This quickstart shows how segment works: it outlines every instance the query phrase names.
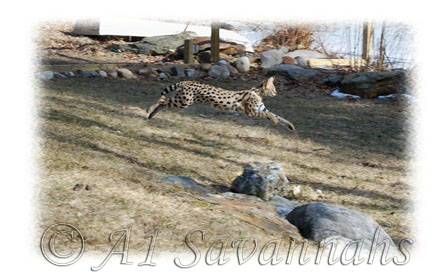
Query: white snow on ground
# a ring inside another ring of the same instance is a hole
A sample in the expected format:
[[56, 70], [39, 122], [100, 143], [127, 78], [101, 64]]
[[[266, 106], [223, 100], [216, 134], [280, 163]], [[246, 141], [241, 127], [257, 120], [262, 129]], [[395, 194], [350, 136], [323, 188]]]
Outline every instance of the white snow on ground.
[[394, 98], [396, 97], [396, 94], [388, 94], [390, 95], [378, 96], [379, 99]]
[[[149, 37], [182, 33], [184, 30], [194, 32], [201, 37], [205, 36], [207, 37], [211, 36], [211, 26], [202, 26], [173, 23], [141, 19], [112, 17], [104, 17], [100, 19], [99, 35], [106, 35], [131, 36]], [[246, 51], [250, 52], [254, 52], [251, 42], [245, 37], [233, 31], [220, 29], [220, 38], [224, 40], [230, 41], [244, 45], [246, 47]]]
[[[345, 99], [346, 97], [350, 97], [358, 99], [362, 97], [358, 96], [341, 92], [340, 93], [339, 89], [335, 89], [330, 95], [331, 96], [336, 97], [340, 99]], [[401, 94], [401, 96], [412, 102], [416, 101], [415, 100], [415, 96], [407, 94]], [[384, 99], [393, 98], [397, 97], [397, 94], [388, 94], [390, 95], [379, 96], [376, 98], [380, 99]]]
[[[406, 98], [408, 100], [412, 102], [415, 101], [415, 96], [407, 94], [401, 94], [401, 96]], [[397, 97], [397, 94], [390, 94], [388, 95], [382, 96], [378, 96], [378, 100], [379, 99], [393, 98]]]
[[347, 97], [350, 97], [358, 99], [361, 97], [359, 96], [353, 95], [340, 92], [339, 89], [335, 89], [330, 95], [331, 96], [336, 97], [340, 99], [343, 99]]
[[276, 24], [264, 24], [262, 27], [258, 26], [254, 26], [254, 24], [242, 22], [233, 21], [229, 21], [228, 23], [237, 29], [235, 31], [246, 38], [250, 41], [252, 45], [256, 46], [261, 43], [262, 40], [268, 36], [274, 33], [278, 30], [280, 29], [280, 27], [275, 25]]

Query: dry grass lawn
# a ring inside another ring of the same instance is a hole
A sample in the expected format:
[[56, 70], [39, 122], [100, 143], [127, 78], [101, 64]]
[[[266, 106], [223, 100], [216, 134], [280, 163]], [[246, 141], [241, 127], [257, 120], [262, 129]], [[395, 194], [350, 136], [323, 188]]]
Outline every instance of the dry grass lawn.
[[[266, 120], [256, 119], [199, 105], [183, 110], [164, 110], [147, 122], [145, 108], [159, 97], [161, 91], [170, 82], [74, 78], [46, 81], [40, 84], [37, 95], [39, 115], [40, 168], [39, 195], [39, 231], [56, 222], [68, 222], [80, 228], [86, 238], [86, 251], [110, 251], [109, 232], [126, 227], [132, 227], [131, 250], [146, 251], [149, 237], [156, 228], [160, 230], [158, 247], [168, 251], [185, 249], [183, 240], [186, 233], [195, 229], [205, 229], [213, 240], [251, 236], [264, 240], [275, 238], [275, 234], [266, 232], [235, 216], [223, 206], [198, 199], [196, 192], [160, 181], [163, 177], [173, 175], [189, 176], [217, 193], [220, 185], [228, 186], [242, 171], [245, 164], [254, 161], [276, 161], [282, 165], [292, 183], [303, 185], [304, 195], [298, 202], [303, 203], [321, 201], [359, 210], [373, 216], [395, 240], [411, 236], [410, 224], [411, 194], [408, 176], [408, 139], [407, 108], [398, 103], [378, 100], [345, 101], [329, 97], [310, 85], [291, 89], [278, 90], [279, 96], [265, 99], [268, 108], [294, 123], [297, 131], [292, 133], [282, 126], [274, 127]], [[256, 80], [244, 81], [208, 81], [208, 83], [230, 89], [246, 89], [256, 84]], [[89, 185], [91, 190], [72, 190], [76, 184]]]

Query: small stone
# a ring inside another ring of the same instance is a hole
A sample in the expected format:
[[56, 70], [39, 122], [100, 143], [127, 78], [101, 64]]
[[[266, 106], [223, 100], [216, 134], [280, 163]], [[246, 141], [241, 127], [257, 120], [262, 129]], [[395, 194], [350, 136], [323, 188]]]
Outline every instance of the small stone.
[[114, 78], [118, 78], [118, 74], [116, 70], [108, 70], [107, 73], [109, 77]]
[[168, 78], [167, 74], [166, 74], [162, 72], [161, 74], [160, 72], [160, 80], [167, 80]]
[[98, 73], [101, 77], [106, 78], [108, 76], [106, 72], [102, 70], [98, 71]]
[[213, 65], [210, 69], [208, 73], [209, 76], [215, 78], [219, 78], [224, 79], [229, 77], [230, 76], [230, 72], [227, 66], [225, 65]]
[[198, 78], [200, 77], [200, 73], [197, 70], [193, 69], [185, 69], [185, 75], [190, 78]]
[[72, 72], [63, 72], [64, 75], [68, 77], [72, 77], [77, 76]]
[[85, 78], [92, 78], [97, 77], [100, 75], [95, 71], [80, 71], [82, 77]]
[[301, 196], [301, 186], [299, 185], [296, 185], [292, 186], [292, 196], [295, 198], [300, 198]]
[[160, 73], [159, 73], [155, 70], [151, 68], [145, 68], [138, 70], [137, 74], [138, 73], [140, 75], [148, 76], [158, 78], [160, 78]]
[[169, 74], [172, 76], [180, 77], [181, 78], [185, 77], [185, 73], [184, 72], [180, 66], [176, 65], [172, 67], [171, 67], [169, 71]]
[[219, 65], [226, 65], [229, 63], [225, 60], [220, 60], [216, 63]]
[[228, 67], [229, 71], [232, 76], [237, 75], [238, 75], [239, 72], [236, 68], [229, 64], [227, 64], [227, 69]]
[[126, 79], [134, 79], [136, 78], [133, 73], [129, 69], [125, 68], [119, 68], [115, 71], [117, 71], [118, 76]]
[[282, 63], [285, 64], [297, 64], [297, 61], [293, 58], [289, 56], [286, 56], [282, 57]]
[[240, 73], [247, 73], [250, 69], [250, 60], [247, 56], [243, 56], [243, 57], [238, 58], [236, 62], [235, 63], [236, 68], [237, 68]]
[[201, 70], [206, 71], [208, 72], [212, 66], [212, 64], [210, 63], [201, 63], [200, 66]]

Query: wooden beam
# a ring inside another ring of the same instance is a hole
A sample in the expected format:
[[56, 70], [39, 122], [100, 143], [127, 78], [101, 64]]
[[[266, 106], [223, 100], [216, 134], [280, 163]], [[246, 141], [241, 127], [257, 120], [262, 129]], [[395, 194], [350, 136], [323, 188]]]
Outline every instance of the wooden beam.
[[359, 68], [366, 65], [366, 61], [362, 59], [352, 60], [354, 59], [309, 59], [307, 64], [311, 67], [334, 67], [332, 66], [339, 67], [346, 67]]
[[219, 61], [220, 60], [219, 53], [220, 40], [219, 33], [219, 25], [217, 22], [213, 22], [215, 23], [212, 23], [211, 34], [211, 55], [212, 63], [215, 63]]
[[193, 40], [189, 39], [184, 41], [184, 63], [187, 64], [192, 64], [193, 62]]

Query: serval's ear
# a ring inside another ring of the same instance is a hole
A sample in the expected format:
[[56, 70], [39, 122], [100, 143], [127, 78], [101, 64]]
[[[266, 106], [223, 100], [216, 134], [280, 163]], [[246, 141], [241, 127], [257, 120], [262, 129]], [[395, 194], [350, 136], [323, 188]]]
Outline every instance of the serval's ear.
[[276, 78], [273, 76], [269, 78], [266, 82], [266, 88], [271, 89], [275, 88], [274, 83], [274, 79]]

